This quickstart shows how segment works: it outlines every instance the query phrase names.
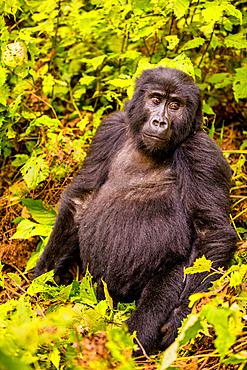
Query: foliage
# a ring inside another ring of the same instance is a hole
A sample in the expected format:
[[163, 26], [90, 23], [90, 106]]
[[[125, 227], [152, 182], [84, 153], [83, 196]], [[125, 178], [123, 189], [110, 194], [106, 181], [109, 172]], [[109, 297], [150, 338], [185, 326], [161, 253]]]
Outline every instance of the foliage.
[[134, 346], [132, 337], [121, 324], [130, 314], [134, 307], [133, 305], [119, 305], [118, 310], [112, 309], [107, 300], [98, 302], [95, 293], [95, 287], [92, 283], [92, 277], [88, 272], [81, 282], [74, 281], [71, 285], [58, 287], [52, 277], [53, 273], [49, 272], [33, 281], [31, 285], [25, 291], [20, 287], [21, 279], [18, 274], [5, 274], [1, 273], [0, 284], [10, 291], [17, 287], [22, 293], [19, 298], [10, 300], [0, 306], [0, 319], [1, 323], [0, 332], [0, 370], [11, 370], [16, 368], [26, 370], [33, 368], [38, 369], [80, 369], [84, 363], [83, 353], [85, 333], [96, 336], [103, 330], [107, 332], [106, 337], [106, 349], [102, 356], [96, 356], [85, 364], [86, 368], [109, 369], [112, 363], [117, 362], [116, 369], [134, 369], [134, 362], [131, 358], [131, 352]]
[[[138, 369], [139, 365], [131, 357], [131, 352], [135, 345], [133, 341], [134, 336], [127, 333], [124, 322], [135, 308], [134, 304], [118, 304], [118, 308], [114, 308], [105, 283], [104, 288], [106, 299], [99, 302], [96, 297], [96, 285], [92, 281], [92, 277], [88, 271], [80, 283], [74, 280], [69, 286], [57, 286], [53, 279], [53, 272], [49, 272], [37, 278], [24, 289], [20, 286], [24, 276], [16, 273], [4, 273], [0, 265], [0, 284], [13, 298], [0, 306], [0, 369], [32, 369], [77, 369], [81, 368], [98, 369], [114, 368], [119, 369]], [[247, 365], [245, 345], [246, 335], [244, 328], [246, 319], [247, 293], [246, 287], [247, 265], [234, 265], [225, 273], [218, 271], [220, 278], [208, 293], [198, 293], [191, 296], [192, 313], [184, 321], [178, 337], [174, 343], [165, 351], [163, 356], [157, 354], [153, 359], [162, 359], [158, 368], [162, 370], [169, 368], [172, 364], [182, 367], [188, 362], [187, 352], [197, 342], [209, 337], [214, 344], [216, 350], [209, 355], [220, 361], [220, 365], [235, 364]], [[93, 348], [93, 338], [99, 338], [105, 332], [105, 339], [103, 343], [104, 350], [95, 349], [89, 357], [86, 350], [86, 344], [89, 340]], [[207, 270], [210, 263], [204, 257], [193, 265], [194, 273], [200, 273]], [[199, 353], [196, 358], [199, 366], [205, 359], [205, 353]], [[230, 293], [231, 288], [236, 292], [234, 298]]]
[[[178, 336], [175, 342], [165, 351], [160, 370], [164, 370], [170, 367], [171, 364], [178, 364], [182, 366], [183, 362], [184, 352], [185, 346], [192, 345], [196, 340], [200, 340], [202, 335], [212, 337], [212, 328], [215, 334], [214, 344], [216, 352], [209, 355], [219, 357], [221, 365], [240, 364], [246, 367], [247, 361], [245, 345], [246, 337], [244, 329], [246, 318], [247, 296], [247, 290], [245, 285], [247, 276], [247, 265], [233, 265], [224, 275], [222, 271], [217, 272], [222, 275], [220, 279], [215, 282], [209, 293], [196, 293], [190, 297], [190, 307], [193, 307], [192, 313], [184, 320]], [[211, 265], [211, 261], [207, 261], [204, 256], [195, 262], [193, 267], [194, 273], [199, 273], [204, 271], [208, 271], [208, 267]], [[197, 357], [197, 363], [199, 366], [204, 359], [204, 355], [202, 354]], [[235, 288], [235, 297], [230, 296], [230, 288]], [[238, 341], [244, 345], [237, 345], [237, 338], [242, 338]], [[205, 304], [203, 306], [199, 305], [200, 300]]]
[[36, 222], [31, 221], [27, 218], [19, 217], [13, 222], [18, 223], [17, 230], [11, 238], [12, 239], [27, 239], [33, 236], [39, 236], [41, 240], [38, 245], [36, 252], [33, 253], [27, 264], [25, 272], [34, 268], [42, 252], [48, 241], [50, 235], [55, 223], [56, 211], [50, 206], [51, 210], [47, 210], [44, 206], [42, 200], [24, 199], [20, 199], [32, 217]]
[[245, 3], [223, 0], [212, 1], [132, 0], [116, 2], [112, 0], [71, 1], [65, 0], [26, 1], [22, 0], [9, 1], [0, 3], [0, 40], [1, 46], [0, 83], [1, 87], [0, 108], [0, 148], [4, 157], [9, 158], [14, 166], [18, 166], [28, 189], [33, 189], [48, 177], [57, 178], [64, 177], [85, 157], [88, 144], [103, 114], [122, 107], [127, 95], [130, 97], [134, 87], [133, 78], [139, 74], [143, 68], [152, 67], [159, 64], [179, 68], [196, 75], [197, 81], [204, 93], [205, 102], [204, 111], [210, 116], [214, 113], [212, 109], [222, 100], [222, 90], [228, 88], [228, 100], [247, 98], [245, 56], [247, 15]]
[[[0, 2], [0, 43], [1, 47], [0, 74], [0, 143], [1, 161], [14, 171], [17, 182], [9, 188], [10, 195], [3, 197], [6, 203], [23, 202], [25, 217], [16, 218], [17, 229], [12, 239], [40, 236], [38, 248], [29, 261], [25, 271], [32, 269], [47, 241], [55, 220], [56, 210], [39, 200], [33, 200], [35, 190], [47, 181], [55, 182], [67, 177], [84, 159], [92, 137], [103, 116], [123, 107], [124, 101], [132, 96], [136, 77], [145, 69], [160, 65], [178, 68], [193, 76], [203, 92], [205, 123], [211, 137], [217, 137], [219, 146], [223, 143], [226, 130], [224, 123], [218, 135], [215, 122], [218, 107], [241, 104], [247, 96], [246, 38], [247, 8], [244, 1], [212, 0], [98, 0], [13, 0]], [[81, 282], [75, 281], [67, 286], [56, 286], [51, 273], [36, 279], [28, 288], [22, 288], [26, 275], [2, 272], [1, 264], [0, 286], [9, 298], [0, 307], [0, 369], [79, 369], [84, 368], [101, 369], [138, 369], [130, 356], [134, 341], [122, 325], [135, 306], [120, 304], [116, 310], [104, 283], [105, 301], [98, 302], [95, 295], [95, 287], [89, 274]], [[225, 273], [212, 270], [211, 262], [202, 258], [185, 271], [185, 275], [207, 271], [222, 276], [210, 292], [191, 296], [192, 314], [184, 322], [178, 338], [164, 354], [157, 354], [147, 361], [163, 359], [158, 367], [162, 370], [172, 366], [188, 369], [189, 351], [197, 343], [209, 337], [215, 348], [210, 352], [202, 353], [194, 358], [202, 369], [210, 355], [218, 366], [239, 365], [246, 368], [246, 268], [247, 256], [244, 247], [241, 256], [236, 256], [236, 263]], [[231, 163], [234, 184], [231, 195], [238, 195], [240, 190], [246, 187], [246, 139], [238, 150], [225, 152], [227, 159], [233, 153], [238, 155]], [[104, 347], [110, 350], [90, 360], [85, 351], [86, 338], [93, 339], [103, 331], [107, 334]], [[246, 219], [241, 225], [238, 221], [246, 211], [245, 197], [236, 200], [232, 209], [240, 211], [231, 219], [241, 240], [247, 233]]]

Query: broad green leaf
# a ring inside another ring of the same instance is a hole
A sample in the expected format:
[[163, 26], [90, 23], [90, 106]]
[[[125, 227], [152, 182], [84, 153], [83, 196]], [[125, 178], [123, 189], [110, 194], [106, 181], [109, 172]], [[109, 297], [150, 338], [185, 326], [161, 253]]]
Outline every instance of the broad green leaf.
[[166, 47], [170, 50], [173, 50], [179, 43], [180, 40], [179, 39], [177, 35], [168, 35], [170, 36], [166, 36], [165, 38], [168, 42], [168, 46]]
[[102, 300], [95, 306], [95, 310], [100, 314], [102, 318], [106, 316], [107, 311], [108, 307], [107, 301], [106, 300]]
[[19, 223], [17, 227], [17, 231], [12, 236], [10, 239], [27, 239], [34, 235], [32, 235], [32, 233], [33, 230], [38, 224], [31, 221], [27, 219], [24, 219]]
[[238, 68], [236, 69], [236, 73], [233, 84], [234, 96], [237, 102], [240, 100], [238, 99], [243, 99], [247, 97], [247, 67], [241, 67], [243, 68]]
[[81, 85], [85, 85], [88, 86], [93, 82], [97, 79], [96, 78], [95, 76], [90, 76], [85, 74], [84, 73], [82, 78], [80, 78], [79, 82]]
[[141, 38], [145, 38], [149, 36], [152, 36], [154, 34], [155, 30], [153, 26], [152, 27], [150, 26], [146, 26], [148, 27], [144, 27], [139, 30], [135, 35], [133, 39], [133, 41], [136, 41], [140, 39]]
[[169, 0], [168, 3], [169, 4], [168, 7], [169, 8], [173, 10], [175, 15], [177, 19], [179, 19], [183, 17], [187, 11], [189, 7], [190, 2], [188, 1], [190, 0]]
[[161, 66], [160, 65], [165, 67], [176, 68], [188, 74], [193, 77], [194, 80], [195, 78], [194, 68], [191, 61], [186, 55], [185, 53], [181, 53], [173, 59], [169, 59], [167, 58], [161, 59], [161, 60], [157, 65], [157, 66]]
[[92, 277], [88, 270], [87, 271], [85, 276], [84, 276], [80, 285], [80, 300], [84, 303], [91, 305], [97, 304], [96, 291], [96, 285], [93, 285], [92, 278]]
[[27, 161], [29, 157], [28, 155], [24, 154], [18, 154], [14, 156], [16, 157], [15, 158], [12, 162], [12, 165], [15, 166], [20, 166], [24, 165]]
[[57, 128], [60, 123], [61, 122], [57, 119], [51, 118], [50, 117], [46, 115], [42, 115], [42, 116], [34, 120], [32, 124], [38, 127], [44, 127], [53, 128]]
[[225, 5], [221, 3], [223, 3], [223, 2], [219, 0], [215, 1], [211, 1], [213, 2], [206, 1], [205, 4], [205, 9], [202, 10], [202, 15], [206, 23], [214, 23], [218, 21], [223, 15]]
[[191, 49], [196, 48], [204, 44], [206, 40], [204, 38], [198, 37], [196, 37], [192, 40], [190, 40], [187, 42], [185, 44], [182, 48], [181, 50], [187, 50]]
[[187, 267], [189, 268], [184, 269], [184, 274], [192, 274], [196, 273], [209, 272], [211, 268], [212, 264], [212, 261], [206, 259], [206, 258], [204, 255], [200, 258], [196, 259], [192, 267]]
[[227, 14], [231, 16], [233, 16], [238, 19], [239, 19], [239, 24], [242, 24], [242, 14], [240, 10], [238, 9], [232, 4], [228, 1], [225, 1], [224, 3], [224, 7]]
[[122, 79], [118, 78], [118, 79], [109, 80], [108, 83], [114, 86], [119, 87], [125, 89], [129, 87], [131, 85], [132, 81], [131, 79]]
[[[21, 363], [19, 357], [16, 357], [11, 354], [5, 353], [1, 348], [0, 351], [0, 368], [4, 370], [6, 369], [7, 370], [31, 370], [30, 366], [27, 365], [23, 363]], [[11, 14], [13, 14], [12, 12]], [[13, 10], [12, 11], [13, 13]]]
[[245, 35], [238, 33], [236, 34], [231, 34], [226, 37], [225, 36], [224, 42], [226, 46], [226, 47], [230, 48], [241, 49], [246, 49], [247, 47], [247, 40]]
[[46, 162], [41, 156], [37, 157], [33, 156], [27, 160], [26, 164], [21, 168], [21, 172], [26, 183], [29, 189], [33, 189], [41, 182], [46, 179], [49, 175], [49, 168]]
[[53, 226], [44, 225], [38, 224], [27, 219], [23, 219], [17, 226], [17, 230], [14, 234], [10, 239], [27, 239], [34, 236], [49, 236], [53, 228]]
[[208, 23], [214, 23], [220, 20], [224, 13], [225, 11], [228, 15], [232, 15], [238, 19], [240, 24], [242, 23], [242, 15], [240, 11], [233, 5], [228, 2], [230, 1], [224, 0], [217, 0], [215, 1], [206, 1], [205, 4], [205, 9], [202, 10], [202, 14], [204, 18], [204, 20]]
[[101, 56], [93, 58], [87, 61], [93, 66], [93, 67], [95, 70], [102, 64], [106, 57], [106, 55], [101, 55]]
[[238, 270], [231, 272], [230, 277], [230, 281], [229, 286], [232, 287], [236, 287], [242, 283], [243, 281], [243, 279], [247, 272], [247, 265], [243, 264], [244, 265], [239, 266]]
[[34, 220], [44, 225], [54, 226], [55, 221], [56, 217], [57, 214], [55, 210], [51, 207], [50, 206], [51, 210], [47, 210], [44, 206], [42, 200], [34, 200], [30, 198], [22, 198], [21, 200], [22, 202], [26, 207], [30, 213]]
[[203, 328], [200, 321], [199, 316], [198, 314], [191, 314], [189, 317], [187, 322], [181, 332], [178, 338], [179, 344], [180, 348], [181, 347], [187, 344], [191, 339], [195, 339], [197, 335]]
[[216, 89], [223, 88], [233, 83], [233, 77], [228, 73], [217, 73], [213, 75], [207, 80], [211, 83], [214, 83]]
[[215, 115], [214, 111], [213, 110], [208, 104], [204, 102], [203, 105], [203, 113], [209, 114], [211, 115]]
[[213, 304], [214, 303], [203, 306], [201, 314], [205, 316], [208, 322], [213, 325], [216, 333], [217, 337], [214, 343], [216, 348], [219, 352], [222, 358], [223, 358], [231, 346], [235, 342], [236, 336], [232, 334], [229, 330], [229, 326], [228, 325], [229, 321], [229, 317], [231, 314], [231, 310], [228, 308], [219, 307], [215, 307]]

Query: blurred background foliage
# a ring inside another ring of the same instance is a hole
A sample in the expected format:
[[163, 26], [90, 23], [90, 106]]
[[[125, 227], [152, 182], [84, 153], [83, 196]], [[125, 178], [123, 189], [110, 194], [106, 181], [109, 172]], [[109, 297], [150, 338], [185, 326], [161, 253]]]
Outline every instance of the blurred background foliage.
[[[11, 194], [11, 200], [16, 200], [50, 176], [54, 179], [65, 178], [84, 158], [91, 139], [99, 123], [103, 116], [121, 108], [133, 88], [133, 76], [140, 70], [150, 65], [154, 66], [161, 61], [168, 65], [189, 71], [192, 67], [195, 78], [203, 92], [205, 121], [209, 128], [212, 123], [217, 127], [234, 119], [244, 124], [246, 112], [245, 101], [247, 94], [247, 68], [246, 57], [247, 7], [245, 1], [165, 0], [74, 0], [70, 1], [40, 0], [0, 0], [0, 32], [1, 54], [0, 77], [0, 136], [1, 164], [7, 170], [2, 172], [0, 195], [8, 188]], [[18, 182], [18, 186], [13, 186], [13, 176]]]

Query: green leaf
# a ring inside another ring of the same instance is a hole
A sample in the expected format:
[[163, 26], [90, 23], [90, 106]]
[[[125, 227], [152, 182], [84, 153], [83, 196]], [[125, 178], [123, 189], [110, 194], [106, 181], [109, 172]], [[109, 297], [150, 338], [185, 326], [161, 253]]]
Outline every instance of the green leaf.
[[21, 284], [22, 280], [20, 276], [14, 273], [8, 273], [7, 276], [11, 279], [19, 286], [21, 286]]
[[50, 355], [50, 359], [52, 363], [55, 367], [57, 369], [59, 369], [60, 358], [60, 354], [59, 350], [55, 347], [51, 353]]
[[27, 160], [26, 164], [21, 168], [21, 172], [26, 183], [29, 189], [33, 189], [41, 182], [46, 179], [49, 175], [49, 168], [46, 162], [41, 156], [39, 157], [33, 156]]
[[246, 49], [247, 47], [247, 40], [245, 35], [238, 33], [236, 34], [231, 34], [226, 37], [225, 36], [224, 42], [227, 48], [244, 49]]
[[4, 84], [6, 80], [8, 71], [7, 70], [7, 69], [1, 66], [0, 67], [0, 86], [1, 88]]
[[85, 85], [88, 86], [92, 84], [96, 79], [97, 78], [93, 76], [89, 76], [85, 74], [84, 73], [82, 78], [80, 78], [79, 82], [81, 85]]
[[160, 368], [160, 370], [162, 370], [169, 369], [170, 365], [172, 365], [175, 360], [176, 360], [178, 355], [177, 350], [178, 352], [179, 345], [178, 341], [175, 341], [165, 350]]
[[172, 9], [174, 12], [177, 19], [179, 19], [183, 17], [187, 11], [189, 7], [190, 2], [188, 1], [190, 0], [169, 0], [168, 3], [168, 8]]
[[18, 154], [14, 156], [16, 157], [15, 158], [12, 162], [12, 165], [15, 166], [20, 166], [24, 165], [27, 161], [29, 157], [28, 155], [24, 154]]
[[109, 80], [108, 83], [114, 86], [119, 87], [125, 89], [126, 89], [131, 85], [132, 81], [131, 79], [122, 79], [118, 78], [118, 79]]
[[201, 324], [201, 322], [199, 318], [199, 315], [191, 314], [188, 318], [188, 320], [181, 332], [178, 338], [179, 342], [179, 346], [181, 347], [187, 344], [191, 339], [195, 339], [198, 334], [203, 328]]
[[242, 283], [247, 272], [247, 265], [243, 264], [239, 266], [236, 266], [238, 265], [232, 266], [232, 270], [233, 270], [230, 274], [230, 279], [229, 286], [232, 287], [236, 287]]
[[240, 10], [238, 9], [228, 1], [225, 1], [224, 3], [224, 7], [227, 14], [236, 18], [239, 20], [239, 24], [242, 24], [242, 14]]
[[87, 63], [90, 63], [95, 70], [102, 64], [106, 57], [106, 55], [103, 55], [90, 59], [87, 60]]
[[184, 274], [192, 274], [205, 272], [209, 272], [211, 268], [212, 264], [212, 261], [206, 259], [206, 258], [204, 255], [200, 258], [196, 259], [192, 267], [187, 267], [189, 268], [184, 269]]
[[149, 36], [152, 36], [154, 34], [155, 30], [153, 26], [148, 26], [141, 28], [135, 35], [133, 38], [133, 41], [136, 41], [140, 39], [141, 38], [145, 38]]
[[216, 115], [215, 114], [213, 110], [207, 103], [203, 102], [203, 113], [212, 115]]
[[210, 23], [212, 22], [213, 24], [219, 20], [223, 15], [224, 10], [224, 6], [223, 2], [218, 0], [219, 1], [215, 1], [209, 2], [208, 0], [205, 4], [205, 9], [202, 10], [202, 15], [206, 23]]
[[84, 276], [80, 285], [80, 298], [82, 302], [91, 305], [97, 304], [96, 291], [96, 285], [93, 285], [92, 281], [92, 277], [88, 270], [87, 269], [85, 276]]
[[247, 97], [247, 67], [241, 67], [243, 68], [238, 68], [236, 69], [236, 73], [233, 84], [234, 96], [237, 102], [240, 100], [238, 99], [243, 99]]
[[31, 256], [28, 261], [25, 270], [25, 272], [27, 272], [34, 268], [36, 265], [44, 249], [44, 247], [47, 243], [49, 238], [48, 236], [44, 241], [42, 240], [40, 240], [36, 249], [36, 251], [31, 254]]
[[6, 353], [4, 353], [0, 348], [0, 369], [3, 370], [31, 370], [31, 367], [21, 362], [19, 357], [16, 357], [11, 354], [10, 355]]
[[231, 345], [235, 342], [236, 337], [230, 332], [228, 324], [229, 320], [229, 316], [231, 315], [231, 310], [228, 308], [216, 307], [212, 304], [207, 304], [209, 305], [204, 306], [200, 314], [205, 315], [208, 322], [213, 325], [216, 333], [217, 337], [214, 343], [222, 358], [223, 358], [229, 349]]
[[215, 121], [216, 120], [213, 120], [212, 125], [210, 129], [209, 136], [210, 137], [213, 139], [215, 131], [215, 123], [214, 125]]
[[10, 92], [10, 88], [7, 86], [5, 85], [1, 87], [0, 101], [0, 105], [1, 104], [5, 106], [7, 105], [7, 100], [9, 96]]
[[168, 46], [166, 47], [170, 50], [173, 50], [179, 43], [180, 40], [179, 39], [177, 35], [169, 35], [164, 38], [168, 41]]
[[21, 200], [24, 205], [30, 213], [33, 219], [43, 225], [54, 226], [57, 213], [56, 212], [53, 208], [49, 206], [52, 210], [47, 210], [44, 206], [42, 200], [34, 200], [30, 198], [22, 198]]
[[50, 226], [38, 224], [31, 221], [27, 219], [24, 219], [18, 224], [16, 233], [14, 233], [10, 239], [29, 239], [30, 237], [37, 236], [49, 236], [54, 226]]
[[32, 234], [33, 230], [38, 224], [35, 223], [26, 219], [24, 219], [19, 223], [17, 227], [17, 231], [12, 236], [10, 239], [27, 239], [33, 236]]
[[107, 286], [107, 284], [102, 280], [103, 286], [104, 288], [104, 292], [106, 300], [111, 311], [113, 312], [113, 301], [109, 293]]
[[187, 42], [185, 44], [182, 48], [181, 51], [182, 49], [182, 51], [191, 49], [196, 48], [204, 44], [206, 40], [204, 38], [198, 37], [196, 37], [192, 40], [190, 40]]

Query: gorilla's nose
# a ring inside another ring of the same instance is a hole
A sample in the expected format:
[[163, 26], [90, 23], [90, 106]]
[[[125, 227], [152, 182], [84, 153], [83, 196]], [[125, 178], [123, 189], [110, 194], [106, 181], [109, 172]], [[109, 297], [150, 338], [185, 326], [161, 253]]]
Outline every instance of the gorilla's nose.
[[164, 118], [156, 117], [151, 121], [151, 125], [155, 127], [157, 128], [155, 129], [159, 129], [164, 130], [168, 129], [168, 123]]

